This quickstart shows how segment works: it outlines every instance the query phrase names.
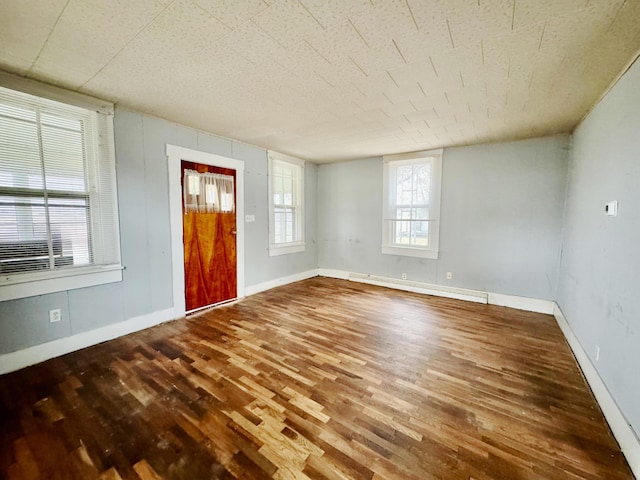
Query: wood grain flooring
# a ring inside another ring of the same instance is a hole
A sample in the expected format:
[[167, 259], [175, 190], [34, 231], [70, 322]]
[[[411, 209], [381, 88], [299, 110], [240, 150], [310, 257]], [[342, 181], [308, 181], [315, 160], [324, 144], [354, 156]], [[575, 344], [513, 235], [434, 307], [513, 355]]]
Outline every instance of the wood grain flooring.
[[632, 475], [552, 316], [408, 293], [350, 282], [319, 277], [268, 291], [194, 317], [165, 324], [0, 377], [0, 477], [8, 479], [407, 479], [425, 480], [434, 479], [633, 479]]

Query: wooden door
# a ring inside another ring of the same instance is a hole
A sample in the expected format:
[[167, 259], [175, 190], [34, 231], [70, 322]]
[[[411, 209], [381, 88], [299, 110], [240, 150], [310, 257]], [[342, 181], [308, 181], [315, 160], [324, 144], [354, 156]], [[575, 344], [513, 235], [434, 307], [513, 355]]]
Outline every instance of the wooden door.
[[[183, 194], [183, 233], [186, 312], [190, 312], [233, 299], [237, 298], [236, 224], [235, 201], [235, 170], [216, 167], [182, 160], [181, 173], [183, 192], [187, 192], [189, 187], [185, 191], [185, 171], [197, 172], [201, 174], [217, 174], [231, 176], [233, 180], [233, 209], [226, 208], [221, 211], [193, 211], [193, 208], [186, 208], [187, 196]], [[202, 189], [200, 195], [209, 194]]]

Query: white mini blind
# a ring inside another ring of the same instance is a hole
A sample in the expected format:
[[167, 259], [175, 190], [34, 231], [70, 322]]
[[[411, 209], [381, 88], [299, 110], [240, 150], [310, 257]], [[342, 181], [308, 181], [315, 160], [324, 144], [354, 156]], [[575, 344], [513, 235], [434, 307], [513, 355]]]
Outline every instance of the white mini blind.
[[120, 260], [114, 155], [112, 147], [112, 120], [110, 115], [0, 87], [0, 274], [3, 280], [10, 280], [17, 275], [38, 274], [39, 279], [47, 271], [53, 276], [60, 271], [81, 267], [119, 266]]

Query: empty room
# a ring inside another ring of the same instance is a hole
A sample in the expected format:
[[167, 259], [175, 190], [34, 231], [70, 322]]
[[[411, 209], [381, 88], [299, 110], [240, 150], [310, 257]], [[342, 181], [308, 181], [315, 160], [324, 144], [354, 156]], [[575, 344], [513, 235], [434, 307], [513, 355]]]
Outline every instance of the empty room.
[[117, 479], [631, 480], [640, 476], [640, 1], [631, 0], [0, 0], [0, 479]]

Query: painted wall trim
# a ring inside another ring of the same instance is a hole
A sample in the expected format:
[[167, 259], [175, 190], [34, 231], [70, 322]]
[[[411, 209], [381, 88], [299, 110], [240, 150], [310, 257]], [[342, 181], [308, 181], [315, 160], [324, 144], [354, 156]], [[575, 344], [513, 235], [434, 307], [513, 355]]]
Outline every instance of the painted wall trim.
[[232, 169], [236, 171], [236, 222], [237, 299], [245, 297], [245, 249], [244, 192], [244, 161], [174, 145], [166, 144], [166, 153], [168, 166], [169, 199], [172, 265], [173, 302], [176, 318], [184, 316], [186, 311], [184, 268], [182, 194], [181, 179], [181, 161], [185, 160], [213, 166]]
[[567, 341], [613, 433], [635, 477], [640, 479], [640, 441], [611, 394], [586, 353], [559, 306], [555, 304], [553, 314]]
[[[277, 287], [317, 276], [335, 278], [382, 286], [419, 293], [423, 293], [466, 300], [464, 292], [468, 292], [472, 301], [479, 302], [480, 294], [485, 294], [486, 303], [542, 313], [547, 313], [549, 304], [553, 305], [552, 312], [568, 343], [599, 405], [635, 476], [640, 478], [640, 441], [624, 416], [575, 335], [559, 306], [553, 302], [530, 298], [444, 287], [420, 282], [412, 282], [389, 278], [323, 268], [313, 269], [246, 287], [245, 294], [251, 295]], [[0, 355], [0, 374], [5, 374], [75, 351], [167, 322], [176, 319], [176, 310], [172, 308], [136, 317], [121, 322], [9, 353]], [[420, 287], [412, 284], [425, 285]]]
[[125, 321], [55, 340], [14, 352], [0, 355], [0, 374], [8, 373], [72, 352], [148, 328], [175, 319], [174, 309], [171, 308], [132, 318]]
[[[549, 313], [549, 304], [551, 304], [551, 313], [554, 313], [554, 303], [544, 300], [519, 297], [403, 280], [332, 269], [313, 269], [249, 286], [244, 287], [244, 295], [253, 295], [280, 286], [319, 276], [348, 280], [423, 294], [427, 294], [481, 303], [486, 303], [542, 313]], [[38, 345], [14, 352], [0, 355], [0, 375], [7, 373], [75, 351], [170, 321], [184, 316], [183, 310], [179, 307], [155, 312], [137, 317], [121, 322]], [[640, 465], [640, 453], [638, 462]]]
[[348, 276], [348, 280], [356, 282], [364, 283], [387, 287], [412, 292], [438, 296], [486, 304], [488, 303], [488, 295], [484, 292], [457, 288], [393, 278], [349, 272]]
[[349, 272], [340, 270], [332, 269], [319, 268], [319, 275], [325, 277], [340, 279], [347, 280], [349, 279]]
[[312, 269], [307, 271], [298, 273], [253, 285], [245, 287], [245, 293], [247, 296], [256, 294], [276, 287], [280, 286], [315, 277], [319, 275], [318, 269]]
[[412, 281], [332, 269], [319, 268], [320, 276], [342, 279], [392, 288], [411, 292], [445, 297], [480, 303], [502, 306], [522, 310], [540, 313], [553, 314], [554, 310], [554, 302], [546, 300], [480, 291]]
[[492, 305], [503, 306], [521, 310], [547, 314], [552, 315], [554, 312], [555, 303], [552, 301], [540, 299], [503, 294], [488, 292], [488, 303]]

